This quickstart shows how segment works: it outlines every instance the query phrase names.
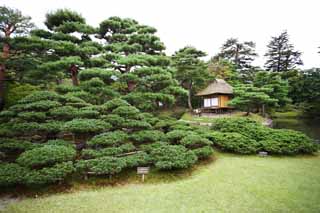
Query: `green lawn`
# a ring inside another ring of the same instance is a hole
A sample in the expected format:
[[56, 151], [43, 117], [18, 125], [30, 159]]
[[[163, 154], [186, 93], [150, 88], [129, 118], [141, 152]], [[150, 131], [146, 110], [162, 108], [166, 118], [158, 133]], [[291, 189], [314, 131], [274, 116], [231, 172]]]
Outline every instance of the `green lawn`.
[[191, 113], [187, 112], [182, 115], [181, 120], [196, 122], [211, 123], [215, 120], [214, 119], [221, 117], [246, 117], [257, 121], [262, 123], [266, 121], [263, 117], [257, 114], [253, 113], [250, 113], [247, 117], [245, 112], [234, 112], [230, 114], [219, 114], [214, 117], [210, 117], [202, 116], [201, 117], [197, 116], [193, 116]]
[[121, 186], [82, 190], [70, 193], [62, 193], [34, 199], [29, 198], [9, 206], [6, 212], [92, 212], [96, 213], [103, 212], [140, 212], [162, 212], [166, 213], [175, 212], [187, 213], [212, 212], [320, 212], [320, 156], [281, 157], [269, 157], [263, 158], [255, 156], [242, 156], [222, 154], [218, 154], [217, 160], [202, 166], [194, 171], [190, 176], [169, 182], [151, 183], [154, 176], [150, 176], [149, 183], [142, 184], [137, 182]]

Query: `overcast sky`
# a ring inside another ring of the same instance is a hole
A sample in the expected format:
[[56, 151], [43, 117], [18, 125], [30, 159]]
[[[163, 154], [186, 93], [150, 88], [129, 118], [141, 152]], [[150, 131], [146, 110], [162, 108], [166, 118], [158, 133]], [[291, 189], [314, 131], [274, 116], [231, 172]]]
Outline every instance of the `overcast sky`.
[[87, 0], [1, 0], [0, 4], [20, 9], [23, 13], [31, 16], [35, 24], [39, 27], [44, 27], [43, 23], [46, 12], [61, 8], [68, 8], [77, 11], [83, 15], [89, 24], [96, 26], [103, 20], [111, 16], [129, 17], [135, 19], [140, 23], [149, 25], [157, 28], [158, 34], [167, 47], [167, 53], [171, 54], [178, 49], [187, 45], [191, 45], [206, 52], [210, 56], [215, 55], [219, 50], [223, 42], [228, 38], [233, 37], [237, 38], [241, 41], [254, 41], [257, 46], [257, 51], [260, 56], [254, 63], [258, 65], [263, 65], [265, 59], [263, 56], [266, 50], [266, 46], [272, 36], [279, 35], [283, 30], [287, 30], [290, 36], [290, 41], [295, 45], [296, 49], [302, 51], [304, 64], [303, 68], [320, 67], [320, 54], [318, 54], [320, 43], [320, 29], [319, 25], [320, 17], [319, 11], [320, 5], [320, 0], [193, 0], [157, 0]]

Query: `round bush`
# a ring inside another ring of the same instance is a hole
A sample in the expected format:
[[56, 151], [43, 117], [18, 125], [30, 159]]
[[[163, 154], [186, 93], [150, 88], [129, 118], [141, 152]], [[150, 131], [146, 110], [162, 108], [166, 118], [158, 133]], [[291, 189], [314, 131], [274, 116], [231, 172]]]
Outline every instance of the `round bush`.
[[183, 138], [190, 133], [187, 132], [189, 131], [181, 130], [175, 130], [168, 132], [166, 135], [168, 141], [173, 144], [178, 144], [182, 138]]
[[73, 160], [76, 156], [76, 152], [73, 148], [65, 146], [51, 145], [45, 145], [42, 147], [29, 150], [21, 154], [17, 160], [17, 161], [20, 165], [32, 168], [35, 167], [51, 165], [57, 163]]
[[157, 168], [163, 170], [179, 169], [183, 169], [187, 168], [191, 166], [197, 161], [197, 157], [193, 151], [189, 150], [187, 150], [184, 146], [178, 145], [169, 145], [167, 146], [161, 146], [153, 150], [152, 150], [150, 155], [152, 160]]
[[196, 155], [198, 158], [199, 159], [204, 159], [209, 157], [213, 154], [213, 150], [212, 147], [208, 146], [206, 146], [199, 148], [191, 150], [196, 154]]
[[150, 158], [148, 154], [144, 152], [138, 152], [138, 153], [131, 155], [126, 156], [121, 158], [124, 159], [126, 163], [126, 167], [131, 168], [132, 168], [140, 166], [144, 166], [150, 163]]
[[107, 130], [111, 128], [111, 125], [108, 123], [101, 120], [95, 119], [74, 119], [71, 121], [69, 121], [65, 123], [64, 128], [67, 131], [75, 133], [94, 133], [101, 132]]
[[308, 137], [304, 134], [303, 133], [291, 130], [279, 129], [275, 130], [273, 130], [267, 135], [267, 139], [260, 142], [264, 151], [275, 154], [284, 154], [289, 155], [303, 153], [311, 153], [316, 152], [318, 148], [316, 144]]
[[46, 119], [46, 113], [42, 112], [22, 112], [18, 114], [18, 117], [23, 120], [28, 121], [36, 121], [40, 122]]
[[107, 157], [102, 157], [100, 158], [88, 160], [81, 160], [77, 162], [76, 167], [79, 171], [84, 173], [88, 172], [92, 172], [98, 175], [109, 174], [114, 174], [118, 173], [122, 171], [122, 169], [126, 167], [126, 162], [123, 158]]
[[132, 106], [121, 106], [119, 107], [118, 107], [111, 112], [114, 114], [116, 114], [122, 117], [127, 118], [136, 118], [138, 113], [139, 113], [139, 110], [136, 108]]
[[215, 145], [222, 150], [241, 154], [253, 154], [257, 152], [260, 146], [260, 144], [254, 140], [247, 137], [238, 133], [222, 133], [215, 132], [212, 136], [214, 139], [214, 145]]
[[193, 148], [198, 148], [204, 146], [212, 145], [212, 142], [209, 140], [200, 136], [201, 135], [194, 134], [190, 134], [186, 136], [180, 141], [180, 144], [186, 146], [184, 147]]
[[17, 152], [19, 153], [23, 151], [28, 150], [35, 148], [39, 146], [39, 144], [35, 144], [28, 141], [15, 139], [9, 138], [1, 138], [0, 141], [0, 151], [2, 151], [6, 153], [8, 152], [12, 153], [13, 152]]
[[23, 181], [23, 176], [24, 178], [28, 171], [26, 168], [22, 167], [17, 164], [13, 163], [4, 163], [0, 164], [0, 186], [10, 186], [18, 184], [21, 184]]
[[95, 150], [96, 149], [86, 149], [82, 150], [82, 155], [85, 159], [102, 157], [107, 156], [114, 156], [125, 153], [134, 151], [137, 148], [131, 143], [127, 143], [116, 147], [111, 147], [99, 149]]
[[121, 145], [121, 144], [126, 142], [128, 139], [128, 134], [122, 131], [115, 131], [113, 132], [109, 132], [100, 134], [93, 137], [87, 144], [92, 147], [107, 146]]
[[32, 170], [26, 173], [26, 174], [23, 178], [24, 183], [27, 185], [42, 185], [64, 180], [68, 175], [72, 174], [75, 170], [73, 163], [69, 161], [70, 162], [64, 162], [53, 165], [55, 166], [43, 168], [39, 170]]
[[102, 108], [104, 112], [110, 112], [115, 109], [121, 106], [130, 106], [130, 104], [126, 101], [122, 99], [118, 98], [116, 98], [111, 100], [106, 102], [106, 103], [102, 105]]

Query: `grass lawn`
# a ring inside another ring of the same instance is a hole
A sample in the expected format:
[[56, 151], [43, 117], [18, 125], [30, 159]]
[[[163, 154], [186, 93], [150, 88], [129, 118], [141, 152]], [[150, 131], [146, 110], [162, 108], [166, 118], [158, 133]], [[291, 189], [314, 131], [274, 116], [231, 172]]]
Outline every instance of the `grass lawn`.
[[6, 212], [86, 212], [92, 212], [96, 213], [103, 212], [111, 213], [132, 212], [142, 213], [161, 212], [165, 213], [178, 212], [184, 213], [217, 212], [306, 212], [320, 212], [320, 156], [278, 157], [269, 157], [263, 158], [255, 156], [243, 156], [218, 153], [216, 161], [200, 166], [190, 174], [177, 180], [167, 182], [159, 180], [155, 181], [156, 175], [150, 175], [145, 184], [134, 181], [122, 186], [80, 190], [69, 193], [63, 193], [35, 198], [29, 198], [17, 203], [12, 204], [7, 208]]
[[215, 118], [222, 117], [245, 117], [250, 118], [257, 121], [262, 123], [266, 121], [263, 117], [257, 114], [253, 113], [250, 113], [247, 117], [245, 112], [234, 112], [230, 114], [218, 114], [218, 115], [214, 117], [210, 117], [202, 116], [201, 117], [195, 116], [188, 112], [187, 112], [182, 115], [181, 120], [197, 122], [210, 123], [212, 123], [213, 122]]

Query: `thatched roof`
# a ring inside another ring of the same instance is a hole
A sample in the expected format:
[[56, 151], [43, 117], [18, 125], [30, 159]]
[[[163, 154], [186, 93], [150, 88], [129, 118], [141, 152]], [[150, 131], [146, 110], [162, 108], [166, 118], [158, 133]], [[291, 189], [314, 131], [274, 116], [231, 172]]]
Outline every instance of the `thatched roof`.
[[229, 85], [225, 80], [221, 79], [216, 79], [215, 81], [210, 84], [204, 89], [196, 94], [196, 96], [202, 96], [216, 94], [233, 94], [233, 90], [232, 86]]

